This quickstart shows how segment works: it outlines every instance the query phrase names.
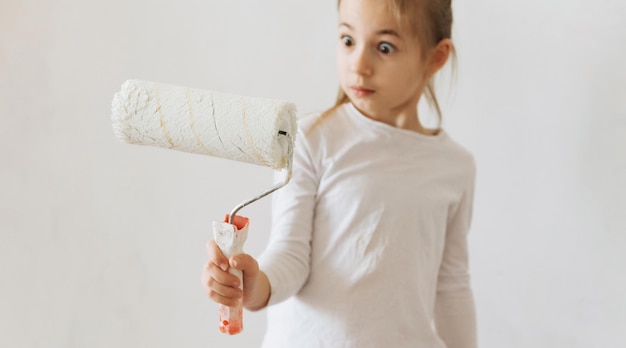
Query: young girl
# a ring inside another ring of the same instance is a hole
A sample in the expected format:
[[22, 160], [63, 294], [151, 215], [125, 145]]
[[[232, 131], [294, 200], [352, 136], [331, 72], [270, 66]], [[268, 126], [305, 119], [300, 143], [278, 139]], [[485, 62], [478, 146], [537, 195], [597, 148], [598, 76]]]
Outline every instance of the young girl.
[[[249, 255], [241, 254], [226, 260], [213, 241], [208, 244], [209, 259], [203, 274], [203, 282], [210, 299], [231, 307], [241, 300], [248, 310], [257, 310], [268, 307], [268, 329], [262, 347], [430, 347], [467, 348], [476, 347], [475, 314], [468, 272], [467, 236], [471, 217], [475, 172], [473, 157], [441, 129], [427, 129], [419, 122], [417, 103], [424, 94], [439, 111], [432, 87], [432, 77], [448, 60], [454, 47], [450, 39], [452, 20], [451, 0], [339, 0], [338, 71], [341, 88], [337, 104], [324, 114], [300, 119], [294, 158], [293, 180], [286, 187], [273, 194], [273, 230], [268, 246], [258, 262]], [[237, 278], [226, 272], [230, 266], [243, 271], [243, 291], [239, 290]]]

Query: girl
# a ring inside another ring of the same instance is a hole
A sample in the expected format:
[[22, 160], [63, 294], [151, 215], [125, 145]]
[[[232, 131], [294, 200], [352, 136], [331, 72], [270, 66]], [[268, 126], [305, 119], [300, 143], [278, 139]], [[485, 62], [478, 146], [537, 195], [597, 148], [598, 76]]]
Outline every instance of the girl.
[[[452, 17], [450, 0], [339, 0], [338, 66], [340, 94], [336, 105], [324, 114], [300, 119], [292, 182], [273, 195], [273, 230], [267, 249], [258, 261], [243, 253], [227, 260], [212, 241], [207, 245], [209, 260], [203, 272], [203, 283], [210, 298], [229, 307], [241, 300], [248, 310], [268, 308], [268, 329], [262, 347], [427, 347], [470, 348], [476, 346], [474, 307], [468, 272], [467, 234], [470, 224], [475, 173], [473, 157], [441, 129], [426, 129], [420, 122], [416, 107], [423, 94], [440, 114], [432, 86], [432, 77], [446, 62], [454, 49], [450, 37]], [[243, 291], [239, 290], [237, 278], [226, 272], [230, 266], [243, 271]]]

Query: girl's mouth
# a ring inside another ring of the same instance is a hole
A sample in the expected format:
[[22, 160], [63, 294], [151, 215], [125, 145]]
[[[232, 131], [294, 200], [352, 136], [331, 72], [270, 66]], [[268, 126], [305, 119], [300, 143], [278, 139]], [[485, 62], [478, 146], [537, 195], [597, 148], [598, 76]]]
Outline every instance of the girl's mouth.
[[358, 97], [366, 97], [371, 95], [375, 93], [375, 91], [373, 90], [357, 86], [354, 86], [350, 87], [353, 93]]

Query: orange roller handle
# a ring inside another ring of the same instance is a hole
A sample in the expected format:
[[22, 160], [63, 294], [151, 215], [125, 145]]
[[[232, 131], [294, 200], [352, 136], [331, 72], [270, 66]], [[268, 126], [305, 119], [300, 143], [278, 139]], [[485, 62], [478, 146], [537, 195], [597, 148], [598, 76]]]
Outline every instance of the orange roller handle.
[[[236, 215], [233, 220], [233, 224], [228, 223], [230, 215], [226, 215], [224, 222], [213, 222], [213, 230], [216, 243], [224, 255], [229, 258], [235, 255], [243, 253], [243, 245], [247, 237], [249, 218]], [[243, 329], [243, 305], [241, 302], [235, 307], [230, 307], [222, 305], [219, 306], [219, 328], [221, 332], [231, 335], [240, 333]], [[243, 273], [240, 271], [229, 267], [228, 272], [239, 278], [240, 289], [243, 289]]]

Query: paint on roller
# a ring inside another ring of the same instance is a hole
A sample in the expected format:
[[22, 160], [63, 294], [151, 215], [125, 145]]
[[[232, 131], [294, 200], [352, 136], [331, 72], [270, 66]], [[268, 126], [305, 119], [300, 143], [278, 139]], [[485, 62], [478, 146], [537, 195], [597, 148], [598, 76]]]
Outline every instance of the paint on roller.
[[245, 99], [241, 96], [240, 100], [242, 107], [242, 116], [243, 130], [245, 133], [248, 146], [253, 152], [253, 154], [256, 158], [257, 162], [258, 163], [265, 166], [269, 166], [269, 164], [262, 155], [262, 151], [258, 148], [254, 142], [254, 139], [251, 134], [249, 130], [249, 126], [247, 121], [248, 117], [248, 112]]
[[185, 90], [186, 101], [188, 109], [191, 129], [194, 135], [194, 137], [199, 147], [203, 149], [206, 155], [211, 156], [213, 156], [213, 154], [206, 146], [201, 140], [196, 129], [194, 115], [193, 110], [193, 106], [191, 102], [190, 94], [189, 89]]
[[176, 149], [176, 147], [167, 129], [166, 128], [162, 111], [162, 107], [160, 102], [159, 91], [160, 93], [160, 89], [158, 86], [154, 88], [155, 96], [155, 100], [157, 104], [156, 111], [158, 113], [159, 117], [160, 127], [163, 135], [167, 141], [170, 145], [172, 149]]
[[215, 106], [214, 101], [213, 94], [210, 94], [211, 106], [211, 114], [213, 122], [213, 123], [217, 137], [221, 144], [223, 149], [225, 149], [225, 146], [223, 141], [220, 135], [219, 128], [218, 130], [215, 114]]

